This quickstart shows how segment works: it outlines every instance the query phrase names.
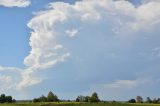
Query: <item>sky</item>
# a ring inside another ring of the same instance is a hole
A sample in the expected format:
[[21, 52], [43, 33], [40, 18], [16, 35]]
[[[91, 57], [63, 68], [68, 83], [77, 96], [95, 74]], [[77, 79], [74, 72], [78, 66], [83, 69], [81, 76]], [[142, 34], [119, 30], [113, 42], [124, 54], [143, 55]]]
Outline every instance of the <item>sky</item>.
[[160, 46], [159, 37], [160, 17], [160, 4], [159, 0], [76, 0], [6, 0], [0, 0], [0, 48], [0, 93], [4, 93], [7, 95], [11, 95], [16, 99], [32, 99], [41, 96], [42, 94], [47, 95], [48, 91], [52, 91], [61, 99], [74, 99], [79, 95], [91, 95], [93, 92], [97, 92], [100, 98], [104, 100], [128, 100], [134, 98], [139, 95], [144, 98], [149, 97], [154, 98], [159, 97], [160, 80], [159, 76], [160, 72]]

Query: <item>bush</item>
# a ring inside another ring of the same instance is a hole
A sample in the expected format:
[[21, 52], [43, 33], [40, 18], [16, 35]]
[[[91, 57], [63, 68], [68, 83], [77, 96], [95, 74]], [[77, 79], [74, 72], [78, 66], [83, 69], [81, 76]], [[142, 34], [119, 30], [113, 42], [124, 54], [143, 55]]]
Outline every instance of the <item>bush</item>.
[[35, 98], [34, 97], [33, 102], [40, 102], [39, 98]]
[[136, 100], [135, 99], [131, 99], [127, 102], [132, 103], [136, 103]]
[[38, 98], [34, 98], [33, 101], [34, 102], [58, 102], [59, 100], [57, 96], [50, 91], [47, 96], [46, 98], [43, 94], [42, 96]]
[[[10, 103], [14, 102], [12, 98], [12, 96], [6, 96], [5, 94], [1, 94], [0, 97], [0, 103], [5, 103], [6, 102]], [[15, 99], [14, 98], [14, 100], [15, 100]]]
[[50, 91], [48, 94], [47, 98], [47, 102], [58, 102], [59, 100], [57, 96]]
[[100, 102], [100, 100], [97, 93], [95, 91], [90, 98], [89, 101], [92, 102]]

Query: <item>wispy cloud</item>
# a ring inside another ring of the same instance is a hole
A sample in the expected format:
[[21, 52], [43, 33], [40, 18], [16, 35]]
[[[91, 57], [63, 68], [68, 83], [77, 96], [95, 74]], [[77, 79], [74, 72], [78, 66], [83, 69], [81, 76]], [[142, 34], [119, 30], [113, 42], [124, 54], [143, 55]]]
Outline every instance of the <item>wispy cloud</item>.
[[153, 82], [150, 80], [142, 79], [138, 79], [136, 80], [118, 80], [113, 82], [109, 84], [104, 85], [105, 87], [115, 89], [123, 88], [127, 88], [131, 89], [140, 85], [149, 83]]
[[0, 0], [0, 6], [9, 7], [26, 7], [30, 5], [31, 1], [29, 0]]
[[157, 48], [152, 49], [152, 56], [155, 58], [160, 58], [160, 47], [155, 47]]
[[72, 29], [70, 30], [66, 30], [66, 34], [70, 37], [74, 37], [78, 32], [78, 30], [76, 29]]
[[22, 71], [22, 69], [14, 67], [6, 67], [0, 66], [0, 71], [11, 71], [18, 72]]
[[3, 92], [12, 88], [13, 88], [13, 83], [12, 85], [13, 81], [12, 83], [13, 78], [11, 76], [7, 76], [3, 75], [4, 76], [0, 76], [0, 85], [1, 83], [0, 91]]
[[152, 2], [160, 2], [159, 0], [141, 0], [141, 3], [145, 3]]

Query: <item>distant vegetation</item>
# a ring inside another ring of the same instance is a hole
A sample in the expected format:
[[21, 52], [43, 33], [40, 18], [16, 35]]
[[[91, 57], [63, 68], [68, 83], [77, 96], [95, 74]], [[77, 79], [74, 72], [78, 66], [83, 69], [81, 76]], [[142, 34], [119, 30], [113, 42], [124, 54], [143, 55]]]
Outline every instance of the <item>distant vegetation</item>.
[[132, 103], [149, 103], [156, 104], [160, 104], [160, 98], [154, 98], [153, 100], [149, 97], [148, 96], [144, 102], [143, 99], [141, 96], [137, 96], [135, 101], [135, 99], [131, 99], [127, 102]]
[[12, 98], [12, 96], [6, 96], [5, 94], [1, 94], [0, 97], [0, 103], [10, 103], [15, 102], [15, 99]]
[[[35, 98], [34, 97], [33, 102], [59, 102], [62, 101], [60, 102], [64, 101], [68, 101], [68, 102], [72, 100], [59, 100], [57, 96], [52, 92], [50, 91], [47, 96], [42, 95], [42, 96], [38, 98]], [[90, 96], [81, 96], [81, 95], [77, 97], [75, 101], [78, 102], [100, 102], [100, 100], [97, 93], [95, 92]]]
[[59, 101], [58, 97], [54, 94], [52, 94], [54, 93], [50, 91], [47, 96], [46, 98], [43, 94], [42, 96], [38, 98], [34, 98], [33, 101], [34, 102], [58, 102]]
[[81, 95], [76, 98], [76, 102], [100, 102], [100, 100], [97, 93], [95, 91], [90, 98], [90, 96], [81, 96]]
[[160, 106], [160, 98], [151, 99], [150, 97], [147, 97], [145, 101], [141, 96], [137, 96], [135, 99], [131, 99], [127, 101], [120, 102], [113, 100], [115, 101], [108, 101], [100, 100], [99, 96], [98, 98], [98, 93], [94, 92], [91, 96], [84, 96], [80, 95], [75, 98], [75, 100], [60, 100], [57, 95], [50, 91], [47, 96], [45, 96], [43, 95], [37, 98], [35, 98], [31, 101], [28, 100], [24, 101], [19, 101], [15, 102], [17, 101], [11, 97], [13, 96], [6, 96], [5, 94], [1, 94], [0, 97], [0, 106]]
[[28, 103], [24, 102], [24, 103], [22, 102], [20, 103], [6, 103], [0, 104], [0, 106], [160, 106], [160, 104], [153, 104], [139, 103], [141, 104], [137, 103], [131, 104], [132, 103], [127, 103], [113, 102], [115, 103], [111, 102], [105, 102], [101, 103], [103, 102], [97, 103], [85, 103], [81, 102], [83, 103], [79, 102], [35, 102], [37, 103], [31, 102], [26, 102]]
[[[113, 100], [115, 101], [106, 101], [100, 100], [99, 95], [98, 97], [98, 93], [94, 92], [94, 94], [93, 92], [91, 96], [85, 96], [81, 95], [77, 96], [78, 97], [74, 100], [60, 100], [57, 95], [56, 95], [52, 92], [50, 91], [47, 96], [42, 95], [42, 96], [38, 98], [34, 98], [33, 101], [34, 102], [72, 102], [87, 103], [99, 103], [97, 102], [103, 103], [110, 102], [114, 103], [117, 101]], [[126, 103], [136, 103], [143, 104], [141, 103], [145, 104], [143, 103], [152, 104], [160, 104], [160, 98], [155, 99], [157, 98], [152, 99], [149, 97], [146, 98], [146, 100], [142, 100], [144, 99], [140, 96], [138, 96], [134, 99], [131, 99], [125, 102]]]

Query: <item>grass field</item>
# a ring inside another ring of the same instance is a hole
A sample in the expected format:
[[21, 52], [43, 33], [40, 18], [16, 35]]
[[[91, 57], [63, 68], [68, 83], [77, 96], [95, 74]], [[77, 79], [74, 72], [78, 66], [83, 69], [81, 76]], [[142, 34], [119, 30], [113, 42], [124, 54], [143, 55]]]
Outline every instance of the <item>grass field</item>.
[[144, 104], [146, 103], [142, 104], [137, 104], [139, 103], [134, 104], [122, 103], [83, 103], [69, 102], [61, 102], [59, 103], [8, 103], [0, 104], [0, 106], [160, 106], [160, 104]]

